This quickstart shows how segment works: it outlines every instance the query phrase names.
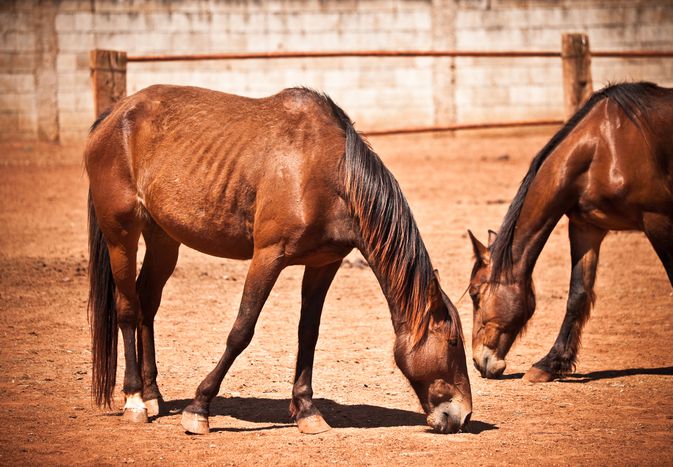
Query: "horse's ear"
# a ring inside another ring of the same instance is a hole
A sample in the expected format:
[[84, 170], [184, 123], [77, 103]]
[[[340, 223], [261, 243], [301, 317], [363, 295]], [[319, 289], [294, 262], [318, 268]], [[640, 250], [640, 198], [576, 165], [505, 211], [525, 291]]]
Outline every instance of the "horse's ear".
[[433, 276], [428, 287], [428, 305], [429, 309], [435, 309], [439, 308], [443, 300], [441, 287], [439, 281], [439, 274], [437, 270], [433, 270]]
[[497, 237], [497, 233], [494, 231], [489, 229], [488, 232], [488, 246], [490, 247], [495, 241]]
[[468, 234], [470, 238], [473, 248], [474, 253], [477, 261], [484, 263], [488, 262], [490, 258], [490, 253], [487, 247], [482, 244], [473, 234], [468, 228]]

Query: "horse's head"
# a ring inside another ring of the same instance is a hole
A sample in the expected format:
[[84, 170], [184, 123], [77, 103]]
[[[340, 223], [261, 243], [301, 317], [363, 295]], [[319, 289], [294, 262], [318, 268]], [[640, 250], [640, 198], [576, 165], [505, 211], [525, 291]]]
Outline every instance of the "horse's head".
[[[497, 283], [491, 282], [491, 264], [490, 249], [477, 240], [472, 233], [468, 231], [475, 254], [475, 262], [470, 280], [469, 291], [473, 304], [473, 326], [472, 339], [473, 363], [484, 378], [499, 378], [506, 368], [505, 358], [516, 338], [520, 334], [535, 308], [535, 298], [531, 280], [521, 281], [504, 281]], [[489, 230], [489, 248], [497, 235]]]
[[456, 309], [441, 289], [436, 275], [430, 284], [428, 292], [428, 303], [429, 323], [426, 334], [416, 342], [409, 331], [398, 333], [395, 348], [395, 361], [414, 389], [427, 416], [427, 423], [436, 431], [443, 433], [456, 433], [469, 421], [472, 409], [471, 391], [467, 369], [461, 325]]

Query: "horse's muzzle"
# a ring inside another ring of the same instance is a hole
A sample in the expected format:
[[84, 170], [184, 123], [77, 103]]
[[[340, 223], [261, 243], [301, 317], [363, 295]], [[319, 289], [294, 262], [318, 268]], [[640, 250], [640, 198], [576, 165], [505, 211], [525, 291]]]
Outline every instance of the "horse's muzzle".
[[471, 403], [455, 400], [451, 402], [445, 402], [435, 407], [427, 417], [427, 423], [433, 430], [439, 433], [456, 433], [464, 428], [470, 419], [472, 411]]
[[473, 358], [474, 366], [480, 373], [483, 378], [496, 379], [502, 375], [506, 367], [506, 361], [498, 358], [493, 350], [485, 346], [481, 346], [480, 352], [475, 352]]

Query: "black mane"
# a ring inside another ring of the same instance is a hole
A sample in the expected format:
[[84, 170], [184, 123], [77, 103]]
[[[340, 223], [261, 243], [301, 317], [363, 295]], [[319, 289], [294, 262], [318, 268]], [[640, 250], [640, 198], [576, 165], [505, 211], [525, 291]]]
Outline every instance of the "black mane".
[[649, 82], [638, 82], [636, 83], [622, 83], [609, 85], [594, 93], [591, 97], [548, 142], [533, 159], [529, 169], [522, 182], [516, 195], [511, 203], [496, 239], [490, 248], [491, 252], [491, 271], [490, 282], [495, 284], [499, 283], [502, 273], [509, 277], [513, 265], [512, 252], [512, 245], [516, 227], [527, 193], [541, 166], [548, 157], [558, 146], [575, 128], [596, 104], [604, 99], [610, 99], [619, 105], [627, 117], [642, 130], [641, 122], [647, 123], [646, 117], [650, 106], [648, 97], [661, 90], [657, 85]]
[[[386, 296], [402, 314], [401, 318], [408, 325], [414, 346], [423, 341], [429, 331], [430, 315], [428, 308], [428, 289], [434, 277], [433, 267], [410, 208], [395, 178], [367, 143], [355, 129], [350, 118], [326, 94], [314, 93], [330, 110], [346, 136], [346, 148], [341, 169], [343, 173], [345, 196], [349, 203], [351, 212], [359, 227], [363, 250], [375, 273], [386, 280], [380, 284], [385, 288]], [[460, 320], [455, 307], [446, 305], [450, 322], [452, 336], [462, 336]]]
[[112, 110], [112, 108], [107, 108], [109, 109], [104, 110], [96, 119], [91, 126], [89, 132], [90, 134], [94, 132], [95, 130], [102, 122], [104, 120], [109, 116]]

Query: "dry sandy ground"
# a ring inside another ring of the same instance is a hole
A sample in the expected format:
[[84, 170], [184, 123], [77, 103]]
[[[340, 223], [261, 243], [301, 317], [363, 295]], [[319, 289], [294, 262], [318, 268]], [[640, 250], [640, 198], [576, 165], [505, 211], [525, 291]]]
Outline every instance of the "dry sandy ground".
[[[642, 233], [614, 233], [604, 243], [597, 285], [598, 301], [586, 329], [577, 373], [563, 381], [540, 385], [525, 384], [520, 376], [551, 347], [563, 317], [569, 270], [565, 220], [557, 227], [535, 270], [539, 306], [527, 333], [511, 352], [504, 380], [484, 380], [470, 367], [475, 412], [464, 434], [439, 435], [428, 432], [414, 395], [392, 359], [393, 333], [384, 299], [370, 269], [342, 267], [328, 295], [315, 363], [314, 386], [317, 403], [334, 430], [317, 436], [300, 435], [287, 414], [295, 358], [301, 267], [284, 271], [262, 314], [253, 343], [234, 365], [212, 407], [211, 435], [187, 436], [179, 426], [179, 413], [220, 355], [240, 297], [247, 263], [214, 258], [183, 248], [177, 270], [167, 286], [156, 324], [159, 383], [171, 412], [140, 426], [124, 424], [118, 411], [100, 411], [90, 405], [90, 356], [86, 308], [86, 246], [85, 203], [87, 184], [80, 161], [80, 148], [4, 144], [0, 149], [0, 403], [4, 421], [0, 436], [0, 464], [259, 464], [263, 465], [344, 464], [673, 464], [673, 294], [662, 267]], [[456, 303], [467, 285], [471, 264], [471, 249], [465, 233], [469, 227], [483, 239], [488, 228], [497, 228], [532, 156], [551, 134], [552, 128], [527, 133], [373, 138], [372, 144], [401, 182], [447, 293]], [[471, 303], [465, 298], [458, 305], [467, 337], [471, 332]]]

